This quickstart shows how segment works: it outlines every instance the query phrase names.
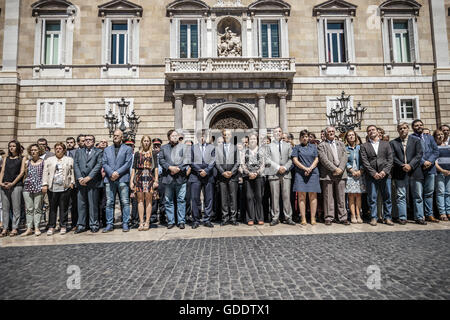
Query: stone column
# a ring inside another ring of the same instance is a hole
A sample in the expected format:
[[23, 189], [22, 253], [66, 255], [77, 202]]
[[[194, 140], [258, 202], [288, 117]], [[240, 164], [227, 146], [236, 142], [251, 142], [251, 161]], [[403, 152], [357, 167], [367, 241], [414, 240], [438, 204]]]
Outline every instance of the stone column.
[[182, 101], [183, 95], [184, 94], [178, 94], [174, 93], [175, 103], [174, 125], [176, 130], [182, 129], [183, 125], [182, 107], [183, 103]]
[[204, 98], [205, 94], [197, 94], [195, 95], [196, 99], [196, 123], [195, 128], [197, 133], [201, 130], [203, 129], [203, 116]]
[[258, 122], [259, 130], [264, 129], [266, 129], [266, 103], [265, 99], [266, 95], [265, 93], [263, 94], [258, 94]]
[[436, 65], [437, 69], [444, 67], [449, 67], [449, 61], [448, 44], [446, 22], [446, 12], [443, 0], [430, 0], [431, 14], [433, 45], [434, 43], [434, 50]]
[[286, 101], [287, 93], [281, 93], [277, 95], [279, 96], [279, 124], [283, 131], [287, 133], [288, 131], [287, 111], [287, 103]]

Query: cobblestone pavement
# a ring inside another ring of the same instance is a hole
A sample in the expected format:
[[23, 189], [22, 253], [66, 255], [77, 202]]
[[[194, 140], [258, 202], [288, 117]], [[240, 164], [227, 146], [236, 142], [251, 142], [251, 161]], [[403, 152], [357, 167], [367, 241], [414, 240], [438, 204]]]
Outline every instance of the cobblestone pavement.
[[[450, 252], [448, 248], [450, 237], [450, 230], [434, 230], [430, 231], [384, 232], [240, 237], [169, 240], [163, 241], [100, 243], [0, 248], [0, 273], [2, 277], [2, 287], [0, 299], [284, 299], [450, 299]], [[368, 267], [372, 265], [379, 266], [381, 276], [380, 289], [369, 289], [366, 284], [369, 278]], [[71, 264], [80, 267], [81, 288], [69, 290], [67, 284], [72, 274], [67, 272]]]

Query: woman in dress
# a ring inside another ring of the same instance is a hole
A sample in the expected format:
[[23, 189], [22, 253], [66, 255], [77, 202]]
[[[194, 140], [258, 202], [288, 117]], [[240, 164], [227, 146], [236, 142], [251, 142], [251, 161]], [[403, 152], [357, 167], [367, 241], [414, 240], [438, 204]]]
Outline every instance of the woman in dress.
[[438, 129], [434, 131], [433, 136], [438, 146], [439, 156], [435, 162], [437, 170], [436, 183], [436, 200], [438, 209], [440, 216], [440, 220], [444, 221], [448, 221], [450, 217], [450, 145], [446, 145], [444, 142], [444, 135], [443, 131]]
[[311, 216], [311, 224], [316, 225], [317, 197], [317, 193], [321, 193], [321, 190], [319, 180], [319, 172], [317, 166], [319, 162], [317, 148], [315, 144], [309, 143], [309, 132], [306, 130], [302, 130], [299, 135], [300, 144], [295, 146], [292, 153], [293, 162], [295, 166], [295, 180], [293, 189], [297, 194], [298, 198], [298, 202], [301, 218], [301, 225], [307, 225], [306, 216], [306, 194], [309, 193], [309, 200]]
[[42, 190], [44, 194], [48, 192], [49, 206], [49, 218], [47, 235], [52, 236], [55, 230], [58, 210], [59, 209], [60, 234], [63, 235], [67, 233], [68, 213], [68, 208], [70, 197], [70, 193], [74, 186], [75, 182], [73, 158], [66, 156], [66, 147], [63, 142], [59, 142], [54, 145], [55, 155], [45, 160], [43, 176]]
[[39, 227], [42, 213], [43, 199], [42, 189], [44, 165], [44, 160], [40, 158], [45, 152], [38, 144], [31, 144], [27, 149], [28, 154], [31, 158], [26, 161], [26, 166], [24, 180], [23, 196], [25, 205], [27, 229], [23, 236], [27, 236], [33, 234], [33, 225], [35, 235], [38, 236], [41, 234]]
[[351, 223], [363, 223], [360, 213], [361, 205], [361, 193], [366, 192], [362, 166], [360, 162], [360, 139], [354, 130], [348, 130], [344, 138], [344, 141], [348, 155], [347, 169], [348, 175], [345, 192], [347, 193], [351, 216]]
[[[140, 220], [138, 230], [141, 231], [147, 231], [150, 227], [150, 219], [152, 210], [153, 192], [158, 186], [158, 170], [156, 158], [154, 154], [153, 156], [151, 138], [146, 135], [141, 138], [141, 150], [136, 152], [134, 155], [132, 170], [130, 180], [130, 188], [135, 192], [137, 196], [139, 220]], [[145, 208], [145, 224], [144, 221], [144, 200], [147, 205]]]
[[19, 223], [21, 211], [21, 204], [23, 184], [23, 180], [22, 178], [24, 174], [26, 158], [22, 156], [22, 149], [20, 143], [17, 141], [13, 140], [8, 143], [8, 156], [4, 158], [2, 169], [0, 175], [0, 184], [1, 190], [3, 222], [4, 228], [0, 236], [1, 237], [5, 237], [8, 233], [9, 218], [10, 209], [13, 208], [13, 213], [12, 230], [10, 234], [11, 237], [16, 236], [18, 232]]
[[263, 186], [264, 182], [262, 177], [265, 169], [265, 153], [263, 147], [259, 148], [258, 145], [258, 136], [256, 133], [252, 133], [249, 137], [249, 143], [248, 148], [244, 149], [242, 165], [240, 169], [243, 175], [247, 199], [247, 213], [246, 211], [247, 225], [252, 226], [255, 222], [262, 226], [264, 223], [262, 200]]

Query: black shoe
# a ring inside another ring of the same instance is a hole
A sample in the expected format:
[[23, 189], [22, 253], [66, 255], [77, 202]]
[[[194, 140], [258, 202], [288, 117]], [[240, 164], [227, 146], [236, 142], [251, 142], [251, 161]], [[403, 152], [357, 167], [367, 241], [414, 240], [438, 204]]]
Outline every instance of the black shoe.
[[185, 225], [186, 224], [182, 223], [180, 224], [179, 225], [180, 230], [181, 229], [185, 229]]
[[85, 229], [81, 228], [77, 228], [74, 233], [77, 234], [81, 233], [85, 231]]
[[402, 225], [406, 225], [407, 221], [405, 220], [399, 220], [399, 224]]
[[171, 229], [176, 225], [172, 224], [169, 224], [167, 227], [167, 229]]
[[209, 222], [205, 222], [203, 225], [206, 227], [213, 228], [214, 226], [211, 222], [207, 221]]
[[422, 225], [427, 225], [427, 221], [426, 223], [425, 219], [419, 219], [421, 220], [416, 220], [416, 223]]
[[286, 224], [291, 225], [296, 225], [296, 223], [292, 220], [288, 220], [283, 222]]
[[351, 224], [350, 223], [348, 220], [343, 220], [345, 221], [340, 221], [339, 223], [347, 226]]
[[97, 233], [99, 230], [99, 228], [92, 228], [91, 231], [91, 233]]
[[220, 224], [220, 226], [224, 226], [228, 224], [228, 222], [226, 221], [222, 221]]
[[330, 226], [332, 225], [332, 222], [330, 220], [326, 220], [325, 223], [325, 225]]
[[194, 223], [192, 226], [192, 229], [195, 229], [199, 227], [199, 224], [198, 223]]
[[231, 221], [230, 224], [236, 226], [240, 224], [236, 221]]
[[278, 220], [273, 220], [270, 222], [270, 226], [274, 226], [280, 223], [279, 222]]

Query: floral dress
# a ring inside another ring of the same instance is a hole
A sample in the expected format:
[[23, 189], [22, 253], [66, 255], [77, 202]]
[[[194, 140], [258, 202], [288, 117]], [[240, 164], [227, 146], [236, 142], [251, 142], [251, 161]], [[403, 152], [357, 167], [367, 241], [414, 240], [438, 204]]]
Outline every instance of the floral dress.
[[150, 192], [152, 188], [154, 180], [153, 173], [152, 171], [154, 162], [154, 158], [151, 152], [147, 153], [136, 152], [134, 156], [133, 167], [135, 170], [135, 178], [134, 182], [136, 190], [136, 192]]

